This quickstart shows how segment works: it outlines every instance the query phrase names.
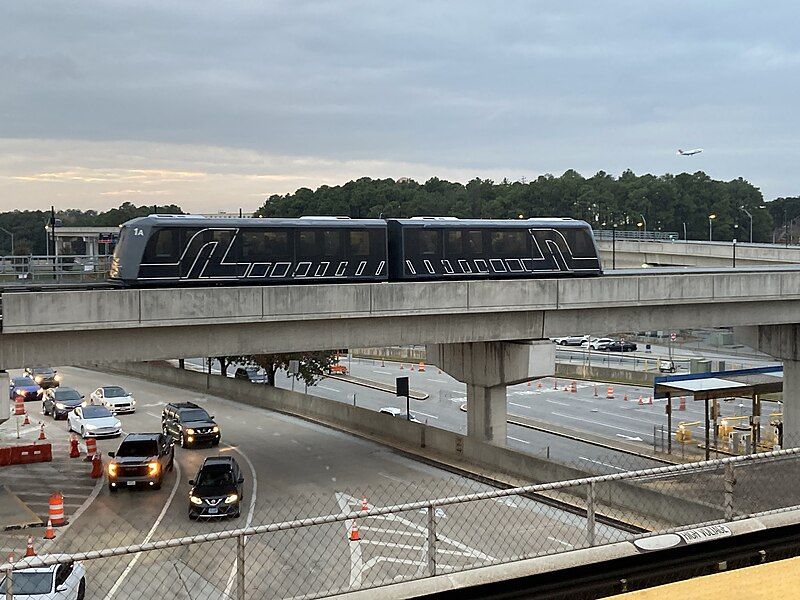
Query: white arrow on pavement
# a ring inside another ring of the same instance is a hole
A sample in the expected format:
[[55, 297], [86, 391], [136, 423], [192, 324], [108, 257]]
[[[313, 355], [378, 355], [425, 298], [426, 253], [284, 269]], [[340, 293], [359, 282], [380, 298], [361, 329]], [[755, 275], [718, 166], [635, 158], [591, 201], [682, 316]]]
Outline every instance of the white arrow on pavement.
[[636, 441], [640, 442], [643, 441], [641, 437], [635, 437], [629, 436], [622, 434], [616, 434], [617, 436], [629, 441]]

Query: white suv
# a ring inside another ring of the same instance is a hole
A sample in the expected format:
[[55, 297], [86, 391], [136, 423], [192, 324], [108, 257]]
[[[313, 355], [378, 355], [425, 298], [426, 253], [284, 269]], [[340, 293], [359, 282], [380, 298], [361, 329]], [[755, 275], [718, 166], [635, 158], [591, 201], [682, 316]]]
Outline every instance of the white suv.
[[582, 347], [586, 347], [595, 350], [599, 350], [611, 343], [615, 340], [611, 338], [593, 338], [582, 343], [581, 344]]
[[568, 336], [553, 338], [553, 342], [558, 345], [565, 346], [581, 346], [584, 342], [588, 342], [590, 338], [587, 334], [582, 336]]

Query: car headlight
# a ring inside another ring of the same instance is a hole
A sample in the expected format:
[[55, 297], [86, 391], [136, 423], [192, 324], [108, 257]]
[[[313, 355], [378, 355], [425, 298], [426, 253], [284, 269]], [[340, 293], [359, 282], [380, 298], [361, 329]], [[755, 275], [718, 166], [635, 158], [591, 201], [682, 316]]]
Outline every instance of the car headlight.
[[160, 465], [161, 464], [156, 461], [155, 461], [148, 463], [148, 476], [154, 476], [158, 475], [160, 469]]
[[59, 402], [56, 402], [55, 407], [62, 410], [66, 409], [66, 407], [63, 403]]
[[213, 428], [213, 432], [216, 433], [218, 433], [220, 431], [219, 427], [215, 425]]
[[237, 501], [238, 499], [238, 495], [234, 493], [229, 495], [225, 498], [225, 503], [227, 504], [231, 504]]
[[59, 373], [56, 373], [54, 377], [54, 380], [58, 382], [62, 381], [63, 377], [63, 375]]
[[191, 428], [188, 428], [187, 430], [187, 434], [189, 435], [193, 435], [195, 434], [195, 430]]
[[43, 381], [44, 380], [42, 376], [39, 375], [35, 377], [35, 380], [37, 384], [41, 384]]
[[109, 477], [116, 477], [116, 476], [118, 472], [118, 464], [113, 462], [108, 464], [108, 473]]
[[192, 436], [188, 436], [187, 439], [187, 441], [191, 443], [192, 442], [194, 441], [194, 437]]
[[190, 495], [190, 500], [193, 504], [200, 505], [203, 503], [202, 499], [196, 496], [192, 495]]
[[136, 405], [136, 401], [131, 397], [131, 405], [134, 406]]

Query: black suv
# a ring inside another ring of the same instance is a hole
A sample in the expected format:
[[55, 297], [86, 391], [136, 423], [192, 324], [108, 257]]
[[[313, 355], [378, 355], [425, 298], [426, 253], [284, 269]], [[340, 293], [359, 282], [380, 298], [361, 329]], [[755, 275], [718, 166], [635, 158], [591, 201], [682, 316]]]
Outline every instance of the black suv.
[[51, 415], [57, 420], [62, 418], [66, 419], [69, 412], [82, 405], [84, 396], [72, 388], [64, 387], [48, 388], [43, 395], [42, 412], [46, 415]]
[[167, 435], [156, 433], [130, 433], [124, 438], [116, 452], [109, 452], [108, 456], [112, 459], [107, 468], [108, 483], [110, 491], [114, 492], [121, 487], [134, 487], [140, 484], [144, 484], [155, 489], [160, 489], [165, 471], [172, 471], [174, 464], [174, 443]]
[[230, 516], [235, 518], [240, 516], [244, 485], [244, 478], [237, 462], [232, 456], [207, 457], [203, 463], [195, 478], [188, 483], [192, 486], [189, 496], [189, 516], [191, 520], [200, 517], [219, 517]]
[[220, 429], [211, 416], [202, 408], [191, 402], [171, 403], [162, 410], [162, 430], [164, 434], [179, 442], [181, 448], [205, 443], [209, 443], [214, 446], [218, 445], [221, 438]]
[[28, 367], [24, 369], [24, 374], [30, 377], [43, 389], [47, 389], [59, 386], [62, 379], [62, 376], [55, 370], [49, 367]]

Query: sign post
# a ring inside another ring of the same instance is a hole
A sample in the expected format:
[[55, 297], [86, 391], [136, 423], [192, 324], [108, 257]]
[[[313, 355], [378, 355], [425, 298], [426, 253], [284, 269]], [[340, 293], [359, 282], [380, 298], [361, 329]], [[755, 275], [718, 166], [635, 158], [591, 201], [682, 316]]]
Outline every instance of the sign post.
[[289, 362], [288, 373], [291, 377], [292, 381], [291, 386], [291, 390], [294, 391], [294, 385], [296, 377], [299, 372], [299, 360], [290, 360]]
[[410, 420], [410, 402], [409, 379], [408, 377], [396, 377], [396, 396], [401, 397], [405, 396], [406, 400], [407, 414], [406, 416], [407, 420]]

